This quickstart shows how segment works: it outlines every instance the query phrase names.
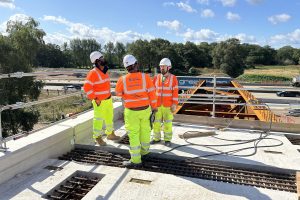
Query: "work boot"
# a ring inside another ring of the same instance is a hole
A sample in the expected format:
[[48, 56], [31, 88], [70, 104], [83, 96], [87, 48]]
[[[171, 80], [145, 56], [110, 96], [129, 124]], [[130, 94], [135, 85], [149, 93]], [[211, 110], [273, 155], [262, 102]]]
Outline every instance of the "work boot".
[[106, 142], [101, 138], [103, 137], [98, 137], [97, 139], [96, 137], [96, 142], [101, 146], [105, 146], [106, 144]]
[[162, 140], [155, 141], [157, 140], [153, 140], [149, 143], [152, 144], [156, 144], [160, 142]]
[[165, 141], [165, 146], [170, 147], [171, 146], [171, 142], [169, 141]]
[[113, 140], [120, 140], [120, 136], [116, 136], [114, 132], [114, 131], [106, 137], [108, 138], [106, 139]]
[[138, 168], [142, 167], [142, 163], [137, 163], [139, 164], [133, 163], [129, 160], [130, 161], [123, 161], [122, 166], [128, 168]]

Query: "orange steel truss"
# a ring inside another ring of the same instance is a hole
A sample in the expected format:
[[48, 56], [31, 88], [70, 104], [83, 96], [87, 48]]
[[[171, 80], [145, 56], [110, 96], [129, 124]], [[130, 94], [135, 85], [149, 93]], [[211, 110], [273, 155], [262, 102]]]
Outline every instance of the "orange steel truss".
[[[223, 118], [232, 118], [254, 120], [258, 120], [268, 122], [272, 120], [272, 122], [285, 122], [281, 117], [276, 115], [267, 108], [267, 106], [261, 105], [257, 99], [249, 92], [245, 90], [233, 90], [228, 89], [227, 91], [217, 90], [215, 91], [218, 96], [215, 100], [217, 102], [222, 102], [220, 103], [228, 102], [228, 105], [215, 104], [215, 116]], [[180, 99], [182, 103], [180, 104], [175, 112], [177, 114], [182, 114], [204, 116], [212, 116], [212, 100], [208, 96], [213, 93], [213, 88], [202, 88], [206, 86], [206, 81], [200, 81], [195, 85], [195, 89], [191, 89], [187, 90], [183, 95], [182, 93]], [[237, 81], [232, 81], [228, 87], [243, 88]], [[232, 102], [241, 103], [246, 103], [248, 106], [229, 104]], [[190, 103], [193, 100], [199, 101], [196, 104]], [[188, 100], [192, 100], [188, 102]]]

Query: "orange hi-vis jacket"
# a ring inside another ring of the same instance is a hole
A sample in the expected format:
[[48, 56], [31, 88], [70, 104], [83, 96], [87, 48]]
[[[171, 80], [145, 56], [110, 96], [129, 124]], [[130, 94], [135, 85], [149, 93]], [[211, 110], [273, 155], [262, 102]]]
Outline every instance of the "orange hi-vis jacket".
[[90, 71], [87, 76], [83, 87], [88, 99], [93, 100], [93, 99], [102, 100], [106, 99], [111, 95], [110, 86], [110, 79], [108, 73], [104, 74], [102, 71], [95, 67], [95, 68]]
[[162, 80], [163, 76], [162, 74], [158, 74], [158, 75], [154, 77], [153, 82], [155, 86], [156, 92], [156, 94], [158, 98], [157, 105], [158, 107], [162, 105], [165, 107], [171, 107], [173, 103], [174, 104], [177, 105], [178, 103], [178, 81], [175, 75], [171, 74], [168, 75], [164, 81], [163, 83]]
[[148, 74], [137, 72], [135, 73], [130, 73], [119, 78], [115, 88], [117, 96], [121, 96], [123, 99], [125, 108], [134, 108], [141, 107], [149, 105], [151, 105], [152, 108], [156, 108], [157, 98], [155, 94], [155, 89], [153, 84]]

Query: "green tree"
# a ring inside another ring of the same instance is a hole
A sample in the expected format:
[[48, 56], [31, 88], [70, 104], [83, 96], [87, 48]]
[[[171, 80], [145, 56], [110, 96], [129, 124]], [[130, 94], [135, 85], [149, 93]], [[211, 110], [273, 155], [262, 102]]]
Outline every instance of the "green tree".
[[[0, 73], [28, 72], [31, 72], [34, 64], [36, 60], [36, 56], [39, 49], [44, 44], [43, 37], [45, 35], [44, 31], [38, 28], [38, 22], [31, 18], [30, 17], [26, 23], [10, 21], [7, 24], [7, 28], [8, 36], [0, 36]], [[0, 90], [1, 92], [0, 105], [6, 105], [13, 104], [17, 102], [26, 102], [29, 100], [37, 100], [43, 85], [40, 81], [34, 81], [33, 77], [24, 77], [19, 79], [18, 78], [0, 79]], [[34, 124], [38, 122], [39, 113], [33, 109], [28, 110], [22, 109], [18, 109], [16, 110], [6, 110], [2, 112], [2, 118], [3, 136], [7, 136], [11, 134], [14, 134], [21, 130], [27, 131], [32, 130]]]
[[297, 58], [294, 54], [294, 53], [296, 50], [296, 49], [290, 46], [285, 46], [277, 50], [277, 57], [279, 64], [288, 65], [297, 64], [299, 59], [300, 58]]
[[243, 74], [244, 70], [244, 62], [243, 58], [241, 54], [242, 50], [239, 39], [232, 38], [234, 39], [229, 39], [225, 41], [219, 43], [214, 49], [212, 53], [213, 61], [212, 61], [215, 68], [219, 69], [223, 72], [234, 78], [239, 76], [239, 75]]
[[90, 60], [89, 56], [92, 51], [101, 51], [101, 45], [94, 39], [74, 39], [70, 41], [70, 45], [69, 46], [71, 54], [76, 66], [78, 67], [83, 66], [90, 66]]
[[104, 45], [104, 55], [105, 59], [108, 63], [109, 64], [107, 65], [111, 67], [115, 65], [114, 63], [116, 62], [114, 62], [115, 58], [115, 51], [114, 53], [115, 48], [114, 43], [110, 42], [108, 42], [108, 43]]
[[125, 45], [123, 43], [117, 42], [114, 49], [114, 53], [116, 57], [118, 65], [118, 67], [122, 67], [122, 62], [124, 54], [125, 56], [126, 50]]

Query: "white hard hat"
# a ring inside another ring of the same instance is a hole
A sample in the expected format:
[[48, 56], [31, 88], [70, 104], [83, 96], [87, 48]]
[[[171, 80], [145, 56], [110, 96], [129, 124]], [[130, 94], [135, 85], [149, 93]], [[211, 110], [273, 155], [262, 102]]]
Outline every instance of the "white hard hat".
[[125, 68], [126, 68], [131, 65], [135, 64], [137, 62], [136, 58], [132, 55], [126, 55], [123, 59], [123, 63]]
[[162, 66], [169, 66], [171, 69], [172, 64], [171, 66], [171, 62], [170, 59], [166, 58], [164, 58], [160, 61], [159, 65]]
[[92, 63], [96, 63], [94, 62], [101, 57], [103, 57], [103, 56], [99, 51], [95, 51], [90, 54], [90, 59]]

